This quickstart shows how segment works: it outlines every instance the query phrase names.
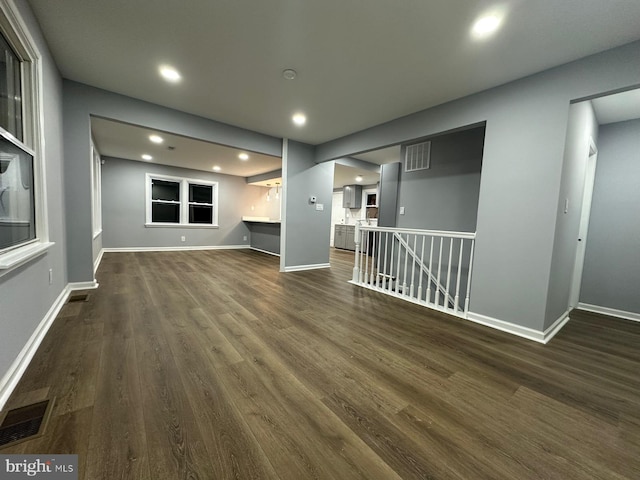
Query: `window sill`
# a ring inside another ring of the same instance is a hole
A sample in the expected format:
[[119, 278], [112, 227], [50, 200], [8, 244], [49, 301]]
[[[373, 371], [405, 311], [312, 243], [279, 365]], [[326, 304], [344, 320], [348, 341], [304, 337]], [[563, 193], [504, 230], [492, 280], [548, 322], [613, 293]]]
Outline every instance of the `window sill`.
[[35, 242], [6, 253], [0, 256], [0, 276], [4, 275], [37, 257], [47, 252], [55, 243], [53, 242]]
[[183, 228], [216, 229], [220, 226], [216, 224], [189, 224], [167, 223], [145, 223], [145, 228], [167, 228], [165, 227], [174, 228]]

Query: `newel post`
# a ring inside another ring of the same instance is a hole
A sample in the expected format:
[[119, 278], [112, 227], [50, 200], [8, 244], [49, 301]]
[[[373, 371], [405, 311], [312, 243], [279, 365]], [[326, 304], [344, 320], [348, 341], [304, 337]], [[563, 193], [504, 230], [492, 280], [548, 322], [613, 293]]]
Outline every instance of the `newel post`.
[[360, 283], [360, 267], [359, 263], [360, 255], [360, 236], [361, 220], [356, 221], [354, 237], [355, 245], [355, 259], [353, 271], [352, 280], [355, 283]]

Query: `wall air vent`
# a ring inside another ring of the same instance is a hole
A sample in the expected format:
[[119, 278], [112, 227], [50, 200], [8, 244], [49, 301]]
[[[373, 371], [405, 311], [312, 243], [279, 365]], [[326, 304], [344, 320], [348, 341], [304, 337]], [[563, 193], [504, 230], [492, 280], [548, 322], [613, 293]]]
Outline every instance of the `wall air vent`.
[[429, 169], [430, 167], [430, 158], [431, 142], [428, 141], [416, 144], [408, 145], [405, 149], [405, 172], [410, 172]]

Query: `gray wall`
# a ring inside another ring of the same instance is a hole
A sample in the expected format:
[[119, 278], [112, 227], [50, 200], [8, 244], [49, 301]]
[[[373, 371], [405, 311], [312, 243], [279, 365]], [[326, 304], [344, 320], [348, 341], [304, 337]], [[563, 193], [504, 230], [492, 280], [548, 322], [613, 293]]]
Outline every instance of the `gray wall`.
[[[259, 203], [264, 189], [260, 187], [247, 185], [244, 178], [200, 171], [108, 157], [103, 157], [105, 163], [102, 170], [103, 220], [103, 247], [108, 248], [139, 247], [175, 247], [198, 246], [250, 245], [250, 230], [240, 218], [244, 215], [252, 215], [251, 206]], [[145, 227], [145, 214], [146, 200], [145, 195], [146, 173], [167, 175], [218, 182], [218, 204], [219, 228], [165, 227]], [[187, 241], [181, 242], [181, 236], [185, 236]]]
[[597, 165], [580, 299], [584, 303], [636, 313], [640, 313], [640, 297], [639, 293], [640, 276], [640, 120], [631, 121], [601, 126], [599, 132]]
[[380, 180], [379, 197], [377, 200], [379, 210], [378, 215], [378, 225], [382, 227], [396, 227], [399, 183], [400, 171], [402, 166], [400, 162], [392, 163], [381, 165], [380, 172]]
[[[398, 209], [405, 206], [405, 214], [397, 216], [396, 227], [436, 230], [475, 232], [478, 207], [478, 202], [481, 174], [484, 137], [484, 128], [480, 127], [460, 132], [449, 134], [431, 139], [430, 169], [406, 173], [401, 167], [399, 180]], [[401, 158], [404, 158], [404, 147]]]
[[[44, 163], [46, 167], [46, 179], [49, 237], [55, 244], [46, 254], [0, 278], [0, 379], [4, 376], [14, 361], [67, 283], [65, 241], [65, 221], [63, 197], [64, 181], [62, 174], [63, 151], [62, 134], [62, 83], [58, 72], [27, 2], [23, 0], [16, 0], [15, 3], [42, 56], [43, 77], [44, 153]], [[49, 285], [49, 269], [53, 269], [53, 284]]]
[[570, 101], [637, 85], [640, 78], [639, 41], [489, 90], [426, 110], [317, 146], [316, 161], [325, 161], [456, 129], [462, 126], [486, 123], [486, 129], [477, 223], [477, 234], [470, 308], [473, 312], [542, 331], [545, 324], [550, 276], [567, 125]]
[[[572, 287], [581, 216], [585, 182], [591, 137], [597, 143], [598, 127], [591, 101], [571, 105], [569, 115], [559, 197], [557, 205], [555, 234], [548, 294], [547, 310], [544, 328], [548, 327], [565, 314], [569, 306]], [[564, 212], [566, 198], [569, 206], [567, 213]]]
[[87, 281], [93, 279], [92, 228], [91, 217], [90, 136], [90, 115], [99, 116], [198, 139], [240, 148], [244, 150], [279, 156], [281, 155], [281, 140], [276, 138], [213, 121], [114, 93], [66, 80], [64, 84], [64, 131], [66, 195], [66, 213], [73, 221], [67, 224], [67, 252], [74, 252], [68, 258], [68, 272], [70, 281]]
[[251, 231], [251, 247], [276, 254], [280, 254], [280, 244], [281, 224], [262, 223], [250, 223], [249, 227]]
[[[286, 222], [282, 230], [286, 243], [284, 262], [284, 268], [309, 265], [328, 264], [329, 260], [330, 226], [334, 169], [334, 162], [329, 162], [319, 165], [314, 162], [314, 147], [294, 141], [288, 141], [288, 153], [283, 158], [283, 170], [285, 174], [284, 182], [286, 190], [285, 202], [286, 216]], [[316, 196], [318, 204], [324, 204], [324, 211], [317, 211], [315, 206], [309, 202], [309, 196]]]

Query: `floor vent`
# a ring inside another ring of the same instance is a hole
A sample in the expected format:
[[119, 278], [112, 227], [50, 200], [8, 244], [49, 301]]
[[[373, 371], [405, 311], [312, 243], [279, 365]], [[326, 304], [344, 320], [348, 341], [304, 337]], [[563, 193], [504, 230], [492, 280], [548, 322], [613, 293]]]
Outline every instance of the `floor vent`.
[[4, 414], [0, 414], [0, 448], [15, 444], [25, 440], [41, 436], [44, 432], [50, 416], [52, 401], [46, 400], [37, 403], [9, 410]]
[[80, 294], [76, 294], [70, 296], [67, 303], [81, 302], [85, 302], [88, 301], [89, 295], [90, 294], [84, 293]]

